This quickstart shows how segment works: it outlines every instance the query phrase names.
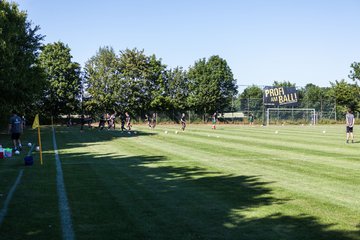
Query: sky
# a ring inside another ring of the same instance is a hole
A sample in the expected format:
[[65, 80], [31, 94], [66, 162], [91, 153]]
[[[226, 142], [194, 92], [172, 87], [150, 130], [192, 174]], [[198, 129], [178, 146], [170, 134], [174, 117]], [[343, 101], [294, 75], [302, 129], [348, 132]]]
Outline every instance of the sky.
[[61, 41], [70, 47], [73, 60], [84, 66], [86, 61], [96, 54], [100, 47], [110, 46], [118, 53], [126, 48], [144, 50], [146, 55], [154, 55], [170, 68], [180, 66], [187, 69], [200, 59], [216, 55], [226, 60], [233, 73], [240, 90], [252, 84], [261, 86], [272, 85], [274, 81], [288, 81], [302, 87], [309, 83], [323, 87], [330, 86], [330, 82], [343, 79], [352, 82], [348, 77], [351, 63], [360, 61], [360, 1], [356, 0], [179, 0], [175, 1], [167, 0], [61, 0], [15, 0], [21, 10], [26, 11], [31, 22], [41, 28], [38, 33], [46, 36], [43, 44]]

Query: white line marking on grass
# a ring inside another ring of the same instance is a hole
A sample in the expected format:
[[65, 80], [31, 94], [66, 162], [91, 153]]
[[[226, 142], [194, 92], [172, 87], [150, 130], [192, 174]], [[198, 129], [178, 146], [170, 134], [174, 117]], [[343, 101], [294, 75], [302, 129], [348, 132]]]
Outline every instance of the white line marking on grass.
[[57, 184], [57, 188], [59, 203], [59, 207], [63, 237], [64, 240], [70, 240], [75, 239], [74, 231], [73, 230], [71, 217], [71, 213], [68, 202], [67, 195], [65, 190], [65, 186], [63, 177], [63, 173], [61, 165], [61, 162], [58, 153], [56, 140], [55, 135], [55, 131], [54, 127], [52, 127], [53, 135], [53, 143], [55, 155], [56, 162]]
[[4, 203], [4, 206], [2, 210], [1, 208], [0, 215], [0, 225], [1, 225], [7, 213], [8, 207], [15, 191], [20, 182], [24, 170], [22, 169], [21, 169], [16, 180], [14, 184], [11, 188]]

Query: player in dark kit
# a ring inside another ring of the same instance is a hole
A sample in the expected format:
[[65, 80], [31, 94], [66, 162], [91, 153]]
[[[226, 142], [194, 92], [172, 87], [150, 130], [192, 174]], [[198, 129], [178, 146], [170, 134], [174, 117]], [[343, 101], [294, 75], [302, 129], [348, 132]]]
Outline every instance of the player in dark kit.
[[150, 129], [151, 127], [151, 119], [146, 113], [145, 116], [145, 123], [146, 121]]
[[119, 117], [120, 117], [121, 125], [121, 131], [122, 131], [126, 130], [125, 125], [126, 119], [124, 115], [125, 114], [120, 114]]
[[23, 127], [22, 118], [17, 115], [15, 110], [12, 112], [12, 116], [9, 121], [9, 127], [8, 131], [11, 135], [11, 138], [13, 142], [14, 147], [13, 149], [14, 151], [19, 150], [21, 150], [22, 146], [20, 138], [21, 134], [23, 131]]
[[105, 126], [106, 120], [105, 116], [104, 115], [103, 113], [100, 117], [99, 126], [97, 127], [101, 130], [103, 130]]
[[83, 128], [85, 123], [85, 117], [82, 113], [80, 120], [81, 128], [80, 126], [80, 131], [83, 132]]
[[156, 117], [157, 119], [156, 113], [153, 113], [151, 126], [153, 130], [156, 126], [156, 122], [157, 120]]
[[183, 132], [184, 131], [186, 127], [186, 118], [185, 113], [183, 113], [180, 120], [181, 122]]

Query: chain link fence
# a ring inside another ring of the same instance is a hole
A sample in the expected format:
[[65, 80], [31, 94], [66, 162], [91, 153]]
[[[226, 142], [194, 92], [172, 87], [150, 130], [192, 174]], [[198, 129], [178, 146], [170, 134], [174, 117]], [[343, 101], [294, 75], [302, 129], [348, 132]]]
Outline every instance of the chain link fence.
[[[298, 102], [298, 107], [288, 107], [294, 109], [294, 111], [289, 111], [282, 113], [275, 113], [279, 114], [277, 123], [281, 123], [281, 119], [283, 119], [290, 123], [294, 123], [313, 122], [312, 116], [313, 115], [305, 111], [296, 111], [296, 109], [315, 109], [315, 119], [316, 123], [336, 123], [339, 119], [339, 121], [343, 121], [345, 114], [344, 109], [337, 109], [335, 100], [324, 100], [319, 102], [311, 104], [306, 103], [301, 101]], [[260, 124], [265, 124], [266, 118], [266, 111], [268, 107], [263, 105], [263, 98], [241, 98], [236, 101], [234, 108], [238, 112], [242, 112], [244, 115], [244, 121], [246, 122], [249, 115], [252, 114], [254, 117], [256, 122]]]
[[[272, 111], [271, 124], [280, 124], [285, 122], [291, 124], [313, 123], [315, 119], [316, 124], [343, 123], [346, 113], [344, 108], [337, 107], [335, 101], [331, 100], [325, 100], [312, 104], [306, 104], [302, 102], [299, 102], [298, 107], [293, 107], [293, 111]], [[219, 112], [217, 116], [219, 124], [248, 124], [250, 114], [253, 116], [255, 124], [266, 124], [266, 117], [267, 107], [263, 105], [263, 98], [240, 98], [235, 101], [233, 101], [229, 111]], [[212, 114], [195, 113], [195, 111], [187, 110], [182, 111], [178, 110], [170, 110], [168, 111], [156, 111], [156, 119], [157, 123], [166, 124], [180, 124], [181, 115], [185, 113], [187, 122], [188, 124], [197, 123], [212, 123]], [[131, 115], [132, 122], [139, 124], [146, 124], [145, 113], [151, 118], [155, 111], [148, 111]], [[315, 115], [309, 112], [298, 110], [302, 108], [311, 109], [315, 109]], [[93, 123], [100, 121], [98, 114], [92, 117]], [[79, 122], [78, 116], [73, 119], [74, 124]], [[68, 119], [62, 119], [63, 125]], [[116, 121], [120, 122], [119, 116], [117, 116]], [[357, 113], [356, 117], [359, 117]]]

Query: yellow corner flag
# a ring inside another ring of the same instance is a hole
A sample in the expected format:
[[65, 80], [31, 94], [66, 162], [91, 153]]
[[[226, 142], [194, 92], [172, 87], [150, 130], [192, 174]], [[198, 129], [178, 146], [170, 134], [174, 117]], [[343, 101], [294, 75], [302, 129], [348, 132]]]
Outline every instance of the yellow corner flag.
[[43, 164], [42, 157], [42, 151], [41, 140], [40, 127], [39, 118], [39, 114], [36, 114], [32, 127], [32, 129], [36, 129], [37, 127], [38, 131], [38, 141], [40, 153], [40, 159], [41, 165]]
[[34, 119], [33, 126], [32, 124], [32, 129], [34, 129], [40, 127], [39, 120], [39, 114], [36, 114], [35, 118]]

